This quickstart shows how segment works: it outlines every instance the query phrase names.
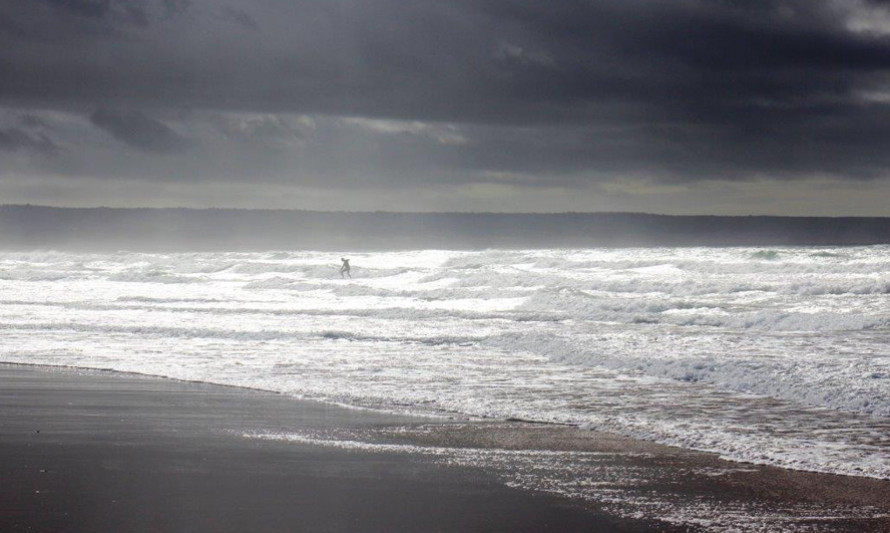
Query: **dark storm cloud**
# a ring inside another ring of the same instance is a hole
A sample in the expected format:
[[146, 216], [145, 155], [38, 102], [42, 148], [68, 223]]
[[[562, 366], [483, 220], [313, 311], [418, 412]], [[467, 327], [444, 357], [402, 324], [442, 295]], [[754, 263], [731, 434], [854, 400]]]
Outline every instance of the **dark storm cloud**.
[[53, 155], [59, 151], [59, 147], [50, 139], [46, 135], [40, 134], [33, 134], [18, 128], [10, 128], [4, 129], [0, 128], [0, 150], [7, 150], [11, 151], [20, 150], [32, 150], [47, 155]]
[[[525, 185], [571, 184], [634, 175], [669, 181], [763, 177], [782, 179], [828, 175], [840, 178], [873, 179], [890, 176], [890, 17], [886, 2], [874, 0], [599, 0], [542, 2], [535, 0], [262, 0], [257, 2], [157, 0], [14, 0], [0, 4], [0, 104], [8, 109], [54, 110], [90, 118], [86, 123], [147, 154], [180, 154], [181, 171], [207, 179], [287, 180], [343, 186], [368, 184], [461, 183], [518, 175]], [[127, 175], [127, 155], [106, 154], [81, 167], [97, 174]], [[140, 176], [177, 174], [168, 161], [139, 160]], [[90, 145], [69, 132], [71, 153], [89, 161]], [[294, 116], [326, 117], [313, 125]]]
[[223, 19], [236, 23], [246, 29], [253, 30], [259, 30], [259, 27], [256, 21], [250, 14], [243, 10], [230, 6], [223, 6], [220, 10], [220, 14]]
[[137, 111], [122, 112], [108, 109], [99, 109], [89, 117], [93, 124], [109, 133], [119, 140], [133, 147], [150, 152], [162, 153], [169, 153], [183, 151], [191, 145], [190, 141], [178, 134], [163, 122], [151, 118]]
[[41, 2], [56, 10], [66, 12], [83, 17], [96, 19], [113, 18], [116, 22], [133, 23], [140, 26], [149, 25], [152, 11], [159, 9], [163, 14], [168, 15], [182, 12], [187, 6], [190, 0], [164, 0], [158, 1], [134, 0], [33, 0], [34, 4]]
[[110, 0], [43, 0], [48, 4], [58, 8], [67, 10], [78, 15], [90, 17], [100, 17], [104, 16], [109, 12], [111, 4]]
[[[890, 62], [887, 39], [847, 32], [831, 3], [812, 1], [705, 2], [640, 0], [544, 3], [527, 1], [412, 2], [410, 6], [391, 0], [368, 2], [281, 2], [257, 2], [254, 9], [265, 20], [263, 36], [244, 42], [210, 13], [257, 28], [257, 19], [232, 5], [203, 2], [154, 33], [118, 36], [119, 42], [104, 42], [102, 37], [77, 35], [82, 44], [105, 47], [110, 65], [87, 53], [63, 57], [71, 72], [29, 71], [10, 45], [5, 56], [19, 83], [37, 90], [36, 97], [65, 104], [106, 97], [151, 103], [249, 110], [316, 112], [475, 122], [582, 121], [605, 116], [603, 107], [624, 103], [655, 117], [686, 117], [691, 100], [719, 107], [759, 100], [797, 101], [829, 95], [847, 96], [860, 75], [885, 70]], [[134, 5], [120, 1], [52, 0], [75, 13], [110, 17]], [[48, 26], [34, 23], [39, 12], [23, 3], [5, 16], [25, 26]], [[7, 96], [27, 97], [10, 79], [0, 87]], [[48, 60], [49, 50], [31, 49], [28, 55]], [[64, 80], [89, 90], [80, 93], [67, 90]], [[69, 25], [85, 25], [87, 21], [71, 19]]]

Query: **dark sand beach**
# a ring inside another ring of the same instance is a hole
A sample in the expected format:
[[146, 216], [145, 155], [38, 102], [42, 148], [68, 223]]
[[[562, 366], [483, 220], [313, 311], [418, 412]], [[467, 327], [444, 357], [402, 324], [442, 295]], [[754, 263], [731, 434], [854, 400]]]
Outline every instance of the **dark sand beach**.
[[689, 526], [615, 516], [599, 504], [508, 486], [496, 475], [484, 469], [443, 464], [418, 453], [379, 453], [297, 442], [244, 438], [245, 432], [361, 432], [389, 442], [422, 446], [637, 452], [609, 459], [619, 466], [660, 473], [646, 490], [693, 500], [707, 497], [782, 509], [804, 504], [859, 510], [847, 518], [810, 516], [799, 519], [835, 531], [890, 532], [890, 481], [814, 474], [730, 463], [708, 455], [573, 428], [519, 423], [451, 423], [348, 409], [261, 392], [114, 373], [0, 365], [0, 531], [75, 532], [216, 532], [351, 531], [465, 532], [484, 531], [635, 532], [696, 530]]
[[241, 431], [274, 428], [371, 428], [419, 422], [416, 420], [295, 400], [275, 394], [119, 374], [0, 366], [0, 532], [265, 532], [322, 531], [327, 532], [616, 531], [639, 532], [664, 530], [651, 522], [620, 520], [599, 514], [556, 497], [509, 488], [477, 470], [439, 466], [417, 458], [386, 454], [360, 453], [323, 447], [242, 438]]

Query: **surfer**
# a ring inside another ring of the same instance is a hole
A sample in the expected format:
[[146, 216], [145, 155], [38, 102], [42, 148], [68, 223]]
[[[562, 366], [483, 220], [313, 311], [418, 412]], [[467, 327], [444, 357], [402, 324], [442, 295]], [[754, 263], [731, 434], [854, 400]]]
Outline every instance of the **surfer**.
[[349, 259], [341, 258], [342, 265], [339, 271], [341, 275], [341, 278], [345, 276], [351, 277]]

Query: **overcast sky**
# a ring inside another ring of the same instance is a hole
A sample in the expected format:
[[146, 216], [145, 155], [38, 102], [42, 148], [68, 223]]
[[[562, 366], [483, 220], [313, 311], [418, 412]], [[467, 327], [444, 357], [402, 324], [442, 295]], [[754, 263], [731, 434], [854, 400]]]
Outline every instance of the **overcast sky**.
[[87, 0], [5, 0], [0, 3], [0, 202], [76, 206], [264, 207], [345, 210], [452, 211], [640, 211], [666, 213], [862, 215], [890, 215], [890, 1], [866, 0]]

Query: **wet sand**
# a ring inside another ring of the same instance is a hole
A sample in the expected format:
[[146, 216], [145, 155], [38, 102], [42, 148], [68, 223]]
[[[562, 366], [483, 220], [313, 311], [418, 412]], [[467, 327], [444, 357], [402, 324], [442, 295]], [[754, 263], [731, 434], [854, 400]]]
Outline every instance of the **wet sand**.
[[[575, 427], [522, 423], [493, 422], [478, 424], [429, 425], [414, 431], [400, 431], [394, 436], [396, 440], [431, 446], [463, 446], [523, 450], [548, 450], [604, 454], [597, 459], [593, 474], [613, 481], [602, 483], [606, 498], [599, 498], [595, 490], [587, 505], [602, 508], [602, 502], [618, 491], [625, 503], [607, 505], [608, 509], [626, 516], [647, 507], [652, 517], [689, 519], [684, 523], [710, 527], [717, 531], [813, 531], [879, 533], [890, 533], [890, 480], [808, 472], [723, 460], [715, 454], [673, 447]], [[577, 467], [560, 481], [570, 486], [578, 476], [591, 474]], [[629, 482], [614, 478], [614, 473], [628, 473], [634, 479]], [[553, 491], [561, 491], [558, 482]]]
[[0, 532], [125, 532], [514, 532], [677, 531], [650, 521], [616, 519], [557, 497], [510, 488], [477, 469], [442, 466], [414, 456], [354, 452], [317, 446], [243, 438], [243, 431], [282, 429], [331, 429], [374, 430], [395, 425], [418, 423], [418, 419], [341, 408], [260, 392], [128, 375], [0, 365]]
[[[819, 531], [890, 532], [890, 481], [808, 473], [722, 461], [716, 456], [576, 428], [514, 422], [447, 422], [348, 409], [248, 390], [113, 373], [0, 365], [0, 531], [149, 532], [209, 531], [220, 532], [337, 531], [474, 532], [479, 531], [640, 532], [697, 530], [692, 525], [657, 521], [658, 509], [636, 520], [634, 509], [590, 499], [565, 497], [521, 488], [521, 483], [510, 483], [510, 463], [493, 468], [480, 468], [419, 454], [352, 449], [285, 440], [244, 438], [244, 434], [337, 435], [388, 445], [446, 448], [450, 450], [534, 450], [591, 452], [597, 456], [595, 476], [632, 471], [637, 484], [623, 489], [620, 498], [656, 495], [666, 502], [716, 502], [715, 512], [696, 507], [699, 519], [738, 508], [772, 510], [805, 509], [792, 517], [796, 525]], [[849, 516], [820, 515], [808, 509], [849, 508]], [[770, 522], [763, 531], [780, 531], [781, 522]], [[580, 471], [567, 471], [566, 487]]]

